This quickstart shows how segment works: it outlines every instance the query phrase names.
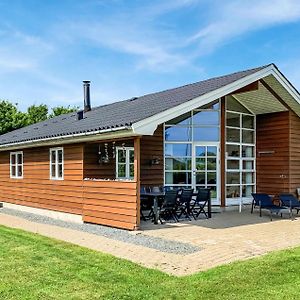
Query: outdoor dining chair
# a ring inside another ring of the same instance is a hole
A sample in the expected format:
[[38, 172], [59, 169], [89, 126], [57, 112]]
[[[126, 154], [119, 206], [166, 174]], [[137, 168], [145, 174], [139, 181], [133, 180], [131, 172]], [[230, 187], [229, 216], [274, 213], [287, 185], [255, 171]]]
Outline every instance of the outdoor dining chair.
[[191, 210], [190, 210], [192, 198], [193, 196], [193, 189], [182, 189], [181, 194], [180, 192], [179, 199], [177, 208], [178, 218], [179, 218], [183, 215], [184, 215], [190, 220], [191, 220], [190, 216]]
[[178, 191], [174, 190], [167, 190], [165, 194], [162, 206], [159, 212], [159, 219], [161, 223], [162, 224], [163, 224], [162, 219], [167, 220], [171, 218], [176, 222], [179, 221], [177, 217], [176, 211], [177, 203]]
[[200, 214], [204, 214], [206, 218], [209, 218], [209, 214], [208, 211], [205, 210], [206, 207], [208, 207], [211, 195], [211, 192], [209, 188], [202, 188], [200, 189], [199, 189], [195, 200], [191, 208], [191, 212], [194, 219], [198, 218]]
[[292, 194], [281, 194], [279, 195], [279, 199], [281, 202], [282, 206], [285, 206], [290, 208], [291, 209], [289, 210], [296, 209], [298, 215], [300, 208], [300, 203], [298, 199]]

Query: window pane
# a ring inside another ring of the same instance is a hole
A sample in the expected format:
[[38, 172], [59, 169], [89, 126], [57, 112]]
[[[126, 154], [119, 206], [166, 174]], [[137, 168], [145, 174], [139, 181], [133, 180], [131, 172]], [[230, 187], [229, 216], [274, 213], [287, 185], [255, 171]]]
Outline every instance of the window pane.
[[119, 149], [118, 152], [118, 162], [123, 163], [127, 162], [126, 161], [126, 150], [122, 149]]
[[242, 183], [245, 184], [250, 184], [254, 183], [254, 174], [251, 172], [243, 172], [242, 175]]
[[216, 186], [211, 186], [210, 188], [211, 194], [211, 198], [216, 198], [217, 196], [217, 191]]
[[205, 178], [205, 172], [197, 172], [196, 175], [196, 184], [201, 184], [205, 185], [206, 183], [206, 178], [205, 180], [206, 176]]
[[242, 146], [242, 157], [254, 157], [254, 147], [252, 146]]
[[51, 161], [54, 163], [56, 159], [56, 151], [52, 150], [51, 153]]
[[190, 141], [191, 139], [191, 127], [178, 127], [174, 126], [176, 127], [166, 127], [165, 132], [165, 140], [168, 141]]
[[227, 160], [227, 169], [232, 170], [239, 170], [239, 162], [241, 161], [237, 160]]
[[235, 198], [240, 197], [240, 186], [227, 186], [226, 189], [226, 198]]
[[55, 164], [51, 164], [51, 177], [55, 177], [56, 175], [56, 171]]
[[207, 158], [207, 170], [216, 170], [217, 168], [216, 158]]
[[166, 170], [190, 170], [191, 168], [191, 159], [187, 158], [183, 158], [177, 157], [179, 158], [166, 158], [166, 162], [165, 160], [166, 166]]
[[61, 150], [59, 150], [57, 151], [58, 155], [58, 162], [61, 163], [62, 163], [63, 157], [63, 151]]
[[253, 170], [254, 168], [254, 161], [243, 160], [243, 169], [246, 170]]
[[166, 172], [166, 179], [165, 177], [166, 184], [191, 184], [191, 172]]
[[132, 178], [134, 177], [134, 164], [130, 164], [129, 173], [130, 171], [129, 177]]
[[194, 141], [219, 141], [219, 128], [217, 127], [195, 127], [193, 133], [194, 131]]
[[22, 154], [20, 153], [17, 155], [18, 159], [18, 161], [17, 159], [18, 164], [22, 164]]
[[134, 150], [129, 150], [129, 159], [130, 163], [134, 163]]
[[238, 145], [226, 145], [227, 156], [230, 157], [240, 157], [240, 146]]
[[195, 151], [195, 155], [198, 157], [206, 156], [206, 147], [204, 146], [196, 146]]
[[207, 175], [207, 184], [216, 184], [217, 173], [215, 172], [208, 172]]
[[226, 138], [227, 142], [233, 142], [240, 143], [240, 131], [239, 129], [235, 129], [227, 128], [226, 131]]
[[17, 155], [13, 154], [11, 156], [11, 164], [16, 164], [16, 156]]
[[175, 125], [191, 125], [192, 123], [191, 112], [187, 112], [189, 113], [182, 115], [167, 122], [166, 124]]
[[14, 177], [16, 176], [16, 166], [14, 165], [15, 166], [11, 166], [11, 176]]
[[17, 168], [18, 172], [17, 176], [20, 177], [22, 177], [22, 165], [19, 165]]
[[248, 185], [250, 186], [246, 185], [248, 186], [243, 186], [242, 189], [242, 197], [251, 197], [251, 195], [254, 191], [254, 186]]
[[191, 156], [191, 145], [189, 144], [166, 144], [165, 147], [165, 156]]
[[242, 132], [242, 141], [243, 143], [254, 144], [254, 131], [244, 130]]
[[226, 115], [226, 122], [227, 126], [236, 127], [240, 128], [240, 114], [238, 114], [227, 112]]
[[123, 178], [127, 177], [126, 176], [126, 165], [124, 164], [118, 164], [118, 177]]
[[205, 158], [196, 158], [196, 169], [199, 170], [205, 170]]
[[242, 118], [242, 127], [245, 128], [254, 129], [254, 118], [253, 116], [243, 115]]
[[226, 97], [227, 110], [240, 112], [249, 113], [250, 115], [250, 112], [241, 104], [235, 99], [231, 96], [227, 96], [229, 97]]
[[208, 146], [207, 149], [207, 156], [217, 156], [217, 147], [213, 146]]
[[199, 109], [208, 109], [219, 110], [220, 104], [219, 106], [219, 101], [217, 101], [219, 100], [215, 101], [200, 107]]
[[61, 178], [63, 177], [63, 168], [62, 164], [59, 164], [58, 167], [58, 177]]
[[238, 172], [228, 172], [226, 173], [227, 181], [226, 180], [227, 184], [239, 184], [240, 182], [240, 173]]
[[193, 119], [193, 124], [196, 125], [219, 125], [219, 112], [217, 111], [202, 111], [198, 112], [194, 112]]

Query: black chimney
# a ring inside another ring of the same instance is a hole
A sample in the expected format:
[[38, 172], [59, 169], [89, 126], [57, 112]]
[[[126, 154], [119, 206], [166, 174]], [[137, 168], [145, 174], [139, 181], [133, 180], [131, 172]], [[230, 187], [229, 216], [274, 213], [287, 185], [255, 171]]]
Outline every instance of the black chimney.
[[90, 93], [90, 81], [88, 80], [84, 80], [86, 81], [83, 81], [84, 98], [84, 112], [90, 111], [91, 110]]

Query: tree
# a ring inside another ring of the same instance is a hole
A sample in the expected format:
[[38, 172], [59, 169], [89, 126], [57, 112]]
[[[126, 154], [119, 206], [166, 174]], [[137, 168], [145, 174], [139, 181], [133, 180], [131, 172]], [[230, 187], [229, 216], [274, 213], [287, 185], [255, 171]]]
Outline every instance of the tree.
[[52, 118], [56, 116], [68, 113], [73, 112], [78, 110], [78, 107], [71, 107], [70, 105], [66, 107], [62, 106], [53, 107], [52, 109], [52, 113], [49, 116], [49, 118]]
[[64, 114], [78, 110], [78, 108], [69, 106], [65, 107], [63, 106], [59, 106], [52, 108], [51, 114], [49, 114], [49, 110], [46, 104], [32, 105], [28, 107], [27, 112], [21, 112], [18, 108], [18, 103], [12, 103], [6, 100], [0, 100], [0, 134], [3, 134], [25, 126], [33, 124], [59, 115]]
[[1, 100], [3, 101], [0, 101], [0, 134], [3, 134], [10, 131], [23, 127], [27, 125], [27, 114], [19, 111], [17, 105], [5, 100]]
[[27, 108], [27, 119], [28, 125], [36, 123], [48, 119], [48, 109], [47, 105], [43, 104], [39, 105], [33, 105]]

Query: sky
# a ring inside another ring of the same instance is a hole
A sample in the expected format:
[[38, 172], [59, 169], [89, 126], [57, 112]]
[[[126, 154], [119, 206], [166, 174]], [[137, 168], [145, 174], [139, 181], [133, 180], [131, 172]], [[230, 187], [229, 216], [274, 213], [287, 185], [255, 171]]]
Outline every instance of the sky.
[[25, 110], [29, 105], [45, 103], [52, 107], [59, 105], [73, 105], [82, 107], [83, 101], [82, 80], [91, 80], [91, 95], [92, 107], [174, 87], [237, 71], [271, 63], [275, 63], [295, 86], [300, 90], [300, 0], [294, 0], [163, 0], [14, 0], [0, 0], [0, 99], [6, 99], [19, 104], [20, 109]]

